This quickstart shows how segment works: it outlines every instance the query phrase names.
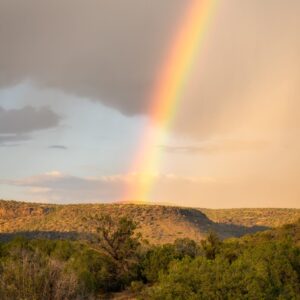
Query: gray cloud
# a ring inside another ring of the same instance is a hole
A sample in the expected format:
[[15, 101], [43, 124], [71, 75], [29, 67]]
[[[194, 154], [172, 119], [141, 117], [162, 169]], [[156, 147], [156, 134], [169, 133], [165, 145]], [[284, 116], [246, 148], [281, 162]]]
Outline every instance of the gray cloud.
[[17, 180], [0, 180], [0, 184], [3, 184], [27, 188], [26, 189], [31, 198], [36, 196], [38, 200], [43, 199], [54, 202], [73, 202], [84, 202], [107, 201], [118, 200], [122, 197], [126, 176], [117, 176], [94, 178], [89, 178], [79, 177], [63, 174], [55, 171], [49, 173]]
[[59, 124], [61, 118], [48, 107], [43, 107], [38, 109], [30, 106], [25, 107], [20, 109], [11, 109], [7, 110], [1, 107], [0, 108], [0, 134], [15, 134], [17, 135], [50, 128], [55, 127]]
[[98, 101], [103, 101], [107, 104], [127, 113], [137, 113], [145, 111], [146, 96], [152, 87], [154, 78], [158, 65], [164, 54], [164, 49], [169, 42], [174, 26], [186, 5], [185, 1], [177, 0], [154, 1], [144, 0], [129, 0], [125, 1], [109, 0], [98, 1], [94, 0], [83, 1], [79, 0], [49, 0], [45, 1], [33, 0], [22, 1], [14, 0], [0, 0], [0, 38], [1, 44], [0, 67], [0, 86], [13, 85], [27, 78], [31, 79], [39, 84], [62, 89], [68, 92], [90, 97]]
[[52, 145], [47, 148], [51, 149], [66, 150], [69, 148], [63, 145]]
[[190, 154], [210, 154], [227, 153], [245, 151], [249, 151], [260, 150], [268, 146], [268, 142], [264, 141], [260, 141], [234, 140], [220, 140], [222, 141], [206, 142], [199, 145], [164, 145], [160, 146], [165, 152], [177, 154], [177, 153]]
[[61, 118], [48, 107], [36, 108], [29, 106], [19, 109], [5, 109], [0, 106], [0, 146], [17, 146], [21, 142], [27, 141], [31, 139], [30, 134], [36, 131], [43, 130], [55, 127], [59, 125]]
[[31, 139], [29, 136], [25, 135], [22, 135], [17, 134], [13, 135], [0, 135], [0, 147], [14, 147], [20, 145], [21, 142], [23, 142], [27, 141]]
[[[136, 185], [141, 179], [138, 174], [122, 174], [107, 176], [102, 176], [95, 178], [78, 177], [61, 173], [57, 171], [53, 171], [48, 173], [16, 180], [0, 180], [0, 184], [21, 187], [25, 188], [31, 198], [37, 197], [37, 201], [45, 200], [55, 202], [62, 202], [66, 203], [75, 202], [97, 202], [102, 201], [106, 202], [119, 200], [123, 199], [128, 184]], [[214, 182], [214, 179], [209, 177], [197, 177], [177, 176], [173, 174], [158, 174], [154, 175], [148, 175], [157, 179], [160, 184], [165, 184], [173, 186], [173, 190], [175, 186], [182, 185], [187, 186], [203, 184], [210, 184]]]

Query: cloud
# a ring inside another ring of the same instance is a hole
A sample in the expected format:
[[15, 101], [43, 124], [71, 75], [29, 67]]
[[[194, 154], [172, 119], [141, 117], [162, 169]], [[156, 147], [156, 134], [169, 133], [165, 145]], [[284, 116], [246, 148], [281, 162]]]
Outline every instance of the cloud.
[[29, 133], [40, 130], [56, 127], [60, 121], [60, 117], [56, 114], [48, 107], [36, 108], [29, 106], [19, 109], [13, 109], [7, 110], [1, 107], [0, 108], [0, 134], [22, 134]]
[[[58, 171], [52, 171], [47, 173], [35, 176], [18, 179], [14, 179], [0, 180], [0, 185], [12, 186], [21, 189], [25, 189], [22, 193], [22, 199], [28, 197], [27, 200], [34, 201], [65, 203], [77, 203], [110, 202], [124, 200], [124, 193], [130, 185], [134, 186], [146, 177], [151, 180], [155, 179], [155, 184], [152, 194], [152, 203], [159, 202], [175, 203], [178, 205], [198, 207], [228, 208], [233, 207], [283, 207], [282, 199], [286, 199], [284, 205], [286, 207], [299, 207], [299, 187], [298, 180], [299, 176], [293, 180], [287, 178], [283, 180], [274, 178], [273, 179], [262, 176], [258, 178], [250, 176], [246, 181], [244, 177], [235, 177], [187, 176], [169, 173], [165, 174], [118, 174], [109, 176], [89, 177], [81, 177], [65, 174]], [[130, 200], [140, 200], [138, 199], [127, 199]]]
[[29, 141], [31, 138], [30, 134], [34, 132], [51, 128], [58, 126], [60, 122], [61, 118], [48, 107], [36, 108], [29, 106], [23, 108], [17, 109], [5, 109], [0, 106], [0, 146], [16, 146], [20, 142]]
[[0, 86], [13, 85], [25, 79], [31, 79], [42, 86], [55, 87], [71, 93], [101, 101], [125, 113], [139, 113], [145, 111], [148, 92], [152, 87], [157, 69], [174, 28], [186, 4], [180, 0], [153, 1], [149, 0], [105, 1], [91, 0], [87, 1], [75, 0], [47, 0], [42, 3], [38, 0], [29, 0], [25, 2], [16, 0], [0, 0], [0, 7], [0, 38], [1, 44], [0, 67]]
[[66, 150], [69, 148], [63, 145], [52, 145], [47, 148], [51, 149]]
[[[43, 87], [54, 87], [69, 93], [99, 101], [126, 114], [136, 114], [147, 113], [149, 105], [149, 98], [155, 82], [184, 12], [191, 1], [171, 0], [160, 1], [142, 0], [113, 1], [49, 0], [44, 1], [34, 0], [21, 1], [15, 0], [0, 0], [0, 39], [1, 43], [0, 66], [0, 86], [5, 87], [29, 79]], [[220, 3], [213, 15], [200, 51], [193, 63], [192, 73], [186, 79], [187, 84], [181, 96], [180, 107], [173, 127], [175, 132], [182, 135], [187, 135], [199, 140], [210, 136], [223, 135], [236, 130], [253, 130], [265, 132], [274, 131], [284, 127], [299, 127], [300, 113], [299, 94], [300, 63], [298, 54], [300, 50], [299, 30], [300, 26], [300, 2], [296, 0], [287, 0], [284, 6], [281, 0], [249, 0], [245, 1], [233, 0]]]
[[63, 174], [57, 171], [51, 172], [36, 176], [15, 180], [1, 180], [2, 185], [3, 184], [26, 188], [25, 192], [30, 198], [34, 198], [39, 201], [40, 199], [44, 201], [65, 203], [69, 202], [85, 202], [106, 201], [118, 199], [122, 192], [122, 184], [118, 181], [108, 181], [103, 178], [96, 179], [79, 177]]
[[155, 180], [161, 185], [173, 186], [184, 185], [188, 185], [209, 184], [215, 181], [210, 177], [181, 176], [173, 174], [137, 174], [133, 173], [127, 174], [119, 174], [108, 176], [92, 177], [94, 178], [73, 176], [56, 171], [52, 171], [39, 175], [20, 179], [0, 180], [0, 184], [26, 188], [25, 194], [29, 195], [31, 199], [34, 198], [40, 201], [59, 202], [63, 203], [86, 202], [104, 202], [115, 201], [123, 199], [126, 189], [130, 185], [135, 185], [147, 177], [147, 180]]
[[[2, 87], [15, 84], [29, 78], [42, 86], [55, 87], [70, 93], [100, 101], [127, 114], [146, 113], [149, 102], [149, 96], [156, 78], [184, 11], [191, 1], [172, 0], [156, 1], [149, 0], [105, 1], [91, 0], [87, 1], [75, 0], [29, 0], [25, 1], [11, 0], [0, 0], [0, 29], [1, 52], [0, 59], [0, 83]], [[298, 17], [300, 12], [300, 2], [296, 0], [287, 0], [284, 6], [280, 0], [252, 0], [244, 1], [234, 0], [220, 3], [213, 16], [200, 52], [194, 63], [193, 74], [187, 81], [187, 91], [182, 98], [182, 108], [179, 114], [176, 130], [198, 136], [209, 133], [221, 132], [235, 128], [240, 121], [240, 113], [254, 100], [265, 102], [265, 99], [282, 99], [295, 108], [291, 111], [297, 114], [298, 108], [300, 69], [298, 55], [300, 48], [299, 33], [300, 21]]]
[[31, 137], [24, 135], [17, 135], [19, 134], [13, 135], [1, 135], [0, 133], [0, 147], [14, 147], [20, 145], [21, 142], [27, 141], [31, 139]]
[[222, 140], [220, 141], [216, 141], [212, 142], [210, 141], [203, 143], [199, 145], [164, 145], [160, 146], [164, 151], [168, 153], [181, 154], [211, 154], [228, 153], [244, 151], [252, 151], [264, 149], [268, 146], [268, 142], [260, 140], [260, 141], [235, 140]]

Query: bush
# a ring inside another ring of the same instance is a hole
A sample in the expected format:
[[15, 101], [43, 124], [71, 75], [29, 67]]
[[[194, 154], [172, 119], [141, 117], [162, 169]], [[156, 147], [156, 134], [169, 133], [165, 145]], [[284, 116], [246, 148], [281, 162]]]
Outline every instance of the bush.
[[15, 249], [11, 255], [1, 259], [0, 267], [1, 269], [0, 294], [0, 298], [4, 300], [15, 299], [39, 299], [50, 300], [73, 299], [82, 294], [78, 287], [78, 278], [74, 272], [66, 271], [66, 264], [63, 262], [44, 255], [40, 251], [18, 248], [20, 249]]
[[240, 256], [232, 263], [221, 255], [217, 255], [214, 260], [201, 256], [194, 259], [186, 258], [181, 261], [173, 261], [170, 265], [168, 271], [163, 274], [159, 277], [159, 282], [154, 287], [149, 289], [148, 296], [152, 299], [271, 299], [299, 299], [300, 291], [300, 286], [299, 282], [300, 274], [300, 250], [289, 244], [278, 242], [268, 243], [256, 245], [252, 248], [246, 247]]
[[12, 299], [45, 300], [82, 299], [94, 295], [119, 290], [122, 286], [116, 265], [110, 257], [77, 242], [65, 241], [35, 240], [30, 241], [22, 238], [18, 238], [2, 246], [0, 253], [0, 299]]
[[169, 265], [171, 261], [176, 260], [180, 260], [187, 256], [193, 258], [200, 254], [200, 249], [196, 242], [192, 240], [188, 239], [178, 239], [172, 244], [168, 244], [154, 247], [147, 252], [144, 257], [141, 263], [142, 269], [142, 274], [145, 280], [152, 283], [158, 280], [159, 275], [167, 271]]
[[95, 293], [100, 292], [104, 293], [119, 290], [121, 286], [117, 278], [117, 269], [113, 261], [107, 256], [97, 252], [90, 249], [84, 249], [73, 256], [69, 263], [71, 269], [75, 270], [80, 280], [80, 285], [82, 290], [84, 290], [88, 293]]

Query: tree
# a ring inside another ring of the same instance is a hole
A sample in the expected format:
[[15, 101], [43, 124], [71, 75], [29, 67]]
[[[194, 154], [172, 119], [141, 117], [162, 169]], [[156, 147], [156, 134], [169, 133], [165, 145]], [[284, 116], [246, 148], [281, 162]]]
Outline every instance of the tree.
[[210, 232], [207, 237], [206, 240], [201, 241], [201, 244], [205, 254], [206, 258], [211, 259], [215, 259], [217, 254], [219, 253], [222, 245], [222, 242], [219, 237], [215, 232]]
[[174, 245], [170, 244], [166, 244], [164, 245], [156, 246], [149, 250], [144, 256], [142, 262], [142, 273], [145, 278], [147, 282], [154, 282], [158, 280], [160, 274], [167, 271], [171, 261], [178, 258]]
[[198, 244], [195, 241], [188, 238], [183, 238], [181, 239], [176, 239], [174, 243], [175, 248], [177, 253], [180, 258], [183, 258], [184, 256], [188, 256], [192, 258], [194, 258], [198, 255], [200, 254], [200, 248]]
[[109, 215], [101, 215], [93, 218], [93, 221], [98, 223], [96, 229], [98, 236], [98, 245], [101, 250], [113, 260], [116, 266], [116, 278], [124, 283], [128, 283], [128, 281], [134, 279], [137, 273], [139, 258], [139, 251], [141, 244], [140, 240], [141, 238], [140, 234], [136, 234], [135, 231], [137, 227], [137, 224], [125, 217], [114, 219]]

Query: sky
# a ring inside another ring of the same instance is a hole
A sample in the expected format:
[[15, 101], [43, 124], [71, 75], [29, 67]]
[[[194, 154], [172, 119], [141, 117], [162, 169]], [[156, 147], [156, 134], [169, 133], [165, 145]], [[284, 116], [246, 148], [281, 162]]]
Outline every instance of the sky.
[[[124, 198], [129, 187], [134, 188], [141, 179], [133, 168], [145, 134], [153, 124], [149, 108], [152, 92], [174, 36], [179, 29], [184, 13], [194, 0], [101, 0], [25, 0], [0, 0], [0, 198], [27, 201], [66, 203], [102, 203], [126, 200], [145, 200]], [[217, 0], [199, 50], [195, 56], [166, 138], [151, 145], [159, 151], [160, 158], [153, 174], [147, 174], [152, 182], [147, 201], [154, 203], [167, 203], [185, 206], [219, 208], [244, 207], [300, 207], [300, 2], [296, 0]], [[163, 130], [164, 124], [156, 124], [155, 130]]]

